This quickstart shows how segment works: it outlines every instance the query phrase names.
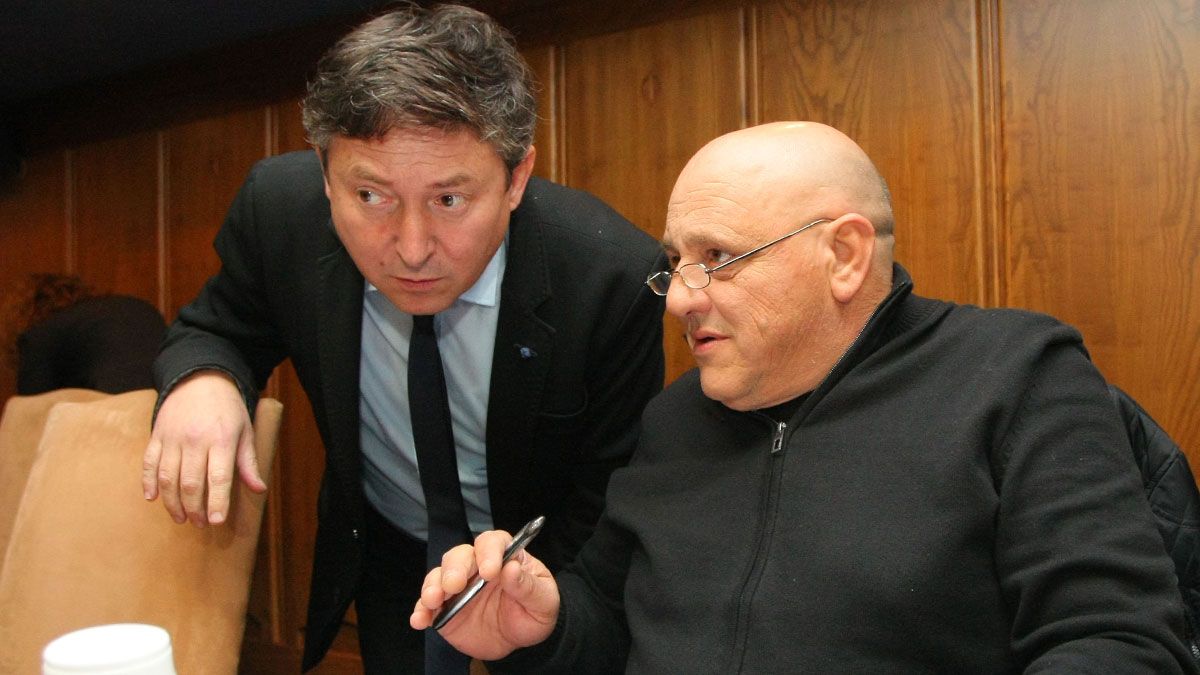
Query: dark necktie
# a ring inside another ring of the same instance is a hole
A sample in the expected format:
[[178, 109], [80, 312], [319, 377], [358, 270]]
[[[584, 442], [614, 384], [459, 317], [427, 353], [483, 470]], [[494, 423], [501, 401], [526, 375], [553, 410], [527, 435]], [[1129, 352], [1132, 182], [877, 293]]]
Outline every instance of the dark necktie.
[[[408, 386], [411, 424], [428, 516], [427, 570], [439, 565], [443, 553], [454, 546], [472, 541], [466, 519], [458, 473], [444, 372], [433, 327], [433, 315], [418, 315], [413, 317], [413, 328], [410, 344], [408, 367]], [[469, 658], [455, 650], [434, 630], [428, 629], [425, 636], [425, 666], [427, 675], [464, 674], [469, 671]]]

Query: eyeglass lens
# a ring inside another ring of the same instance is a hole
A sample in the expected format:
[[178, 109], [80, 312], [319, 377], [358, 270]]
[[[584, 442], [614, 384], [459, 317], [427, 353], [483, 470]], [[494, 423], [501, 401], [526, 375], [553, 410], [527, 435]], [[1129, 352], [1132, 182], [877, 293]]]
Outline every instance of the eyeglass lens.
[[711, 279], [708, 272], [703, 265], [696, 263], [691, 263], [680, 267], [677, 271], [682, 281], [689, 287], [695, 289], [701, 289], [705, 287], [710, 283]]

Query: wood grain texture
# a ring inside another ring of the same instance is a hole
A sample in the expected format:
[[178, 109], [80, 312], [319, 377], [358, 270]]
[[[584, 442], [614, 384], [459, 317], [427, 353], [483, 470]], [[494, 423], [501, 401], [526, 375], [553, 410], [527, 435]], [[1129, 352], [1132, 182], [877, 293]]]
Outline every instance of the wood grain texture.
[[537, 85], [536, 96], [538, 111], [538, 124], [536, 129], [534, 143], [537, 153], [534, 169], [534, 175], [557, 182], [561, 182], [561, 146], [559, 117], [561, 86], [560, 80], [561, 68], [559, 61], [561, 52], [554, 45], [543, 45], [522, 50], [522, 55], [533, 72]]
[[[252, 164], [267, 154], [268, 118], [266, 109], [261, 107], [239, 110], [176, 125], [165, 130], [166, 158], [166, 175], [162, 191], [165, 215], [164, 275], [167, 287], [168, 318], [173, 318], [180, 308], [193, 300], [209, 277], [218, 271], [220, 263], [212, 244], [235, 195]], [[274, 546], [272, 534], [277, 528], [271, 506], [278, 488], [268, 492], [268, 504], [256, 553], [254, 581], [251, 586], [246, 621], [248, 639], [271, 640], [278, 597], [271, 592], [271, 584], [258, 583], [259, 579], [269, 580]], [[280, 486], [279, 460], [272, 467], [271, 485]], [[286, 404], [281, 437], [293, 413]], [[269, 395], [278, 398], [277, 388], [273, 382], [268, 388]]]
[[254, 108], [229, 113], [171, 127], [165, 131], [167, 167], [164, 195], [167, 239], [165, 250], [165, 265], [168, 293], [168, 319], [173, 318], [180, 307], [194, 299], [207, 279], [218, 271], [220, 263], [211, 244], [236, 193], [253, 163], [267, 155], [267, 118], [263, 108]]
[[977, 133], [979, 121], [973, 5], [961, 0], [915, 0], [900, 2], [824, 0], [809, 2], [775, 2], [757, 7], [756, 36], [759, 122], [795, 119], [811, 120], [833, 125], [857, 141], [872, 158], [892, 189], [896, 221], [896, 256], [911, 272], [921, 294], [967, 302], [981, 302], [984, 297], [977, 169], [978, 163]]
[[1002, 61], [1007, 97], [1004, 112], [1007, 204], [1011, 247], [1004, 253], [1011, 281], [1005, 303], [1049, 312], [1079, 328], [1097, 365], [1109, 379], [1130, 392], [1191, 454], [1192, 467], [1200, 467], [1200, 188], [1200, 27], [1194, 2], [1190, 15], [1180, 3], [1163, 0], [1136, 2], [1005, 2]]
[[9, 313], [9, 303], [17, 301], [11, 294], [33, 274], [68, 271], [73, 266], [68, 245], [70, 241], [67, 215], [70, 199], [66, 181], [68, 152], [54, 151], [27, 158], [23, 175], [0, 193], [0, 247], [4, 261], [0, 268], [0, 383], [0, 402], [16, 393], [16, 366], [8, 360], [8, 350], [15, 347], [15, 340], [21, 328]]
[[157, 132], [142, 132], [133, 135], [82, 146], [73, 154], [73, 214], [77, 273], [99, 291], [132, 295], [160, 305], [159, 254], [159, 191], [162, 154], [161, 135]]
[[301, 115], [302, 103], [302, 96], [297, 95], [272, 105], [273, 133], [274, 138], [272, 154], [280, 154], [292, 151], [306, 149], [310, 147], [306, 139], [306, 133], [303, 127]]
[[[592, 192], [657, 239], [663, 235], [666, 206], [677, 175], [695, 151], [716, 136], [739, 128], [745, 124], [743, 10], [733, 9], [573, 42], [564, 46], [564, 176], [566, 184]], [[664, 341], [668, 382], [695, 365], [675, 319], [666, 317]]]

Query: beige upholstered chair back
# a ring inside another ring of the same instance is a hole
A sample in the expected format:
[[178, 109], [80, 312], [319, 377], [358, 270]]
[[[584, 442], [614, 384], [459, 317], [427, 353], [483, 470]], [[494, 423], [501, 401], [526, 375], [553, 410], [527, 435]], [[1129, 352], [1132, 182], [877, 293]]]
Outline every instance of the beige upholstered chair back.
[[26, 481], [33, 463], [46, 418], [53, 406], [61, 402], [78, 402], [95, 400], [107, 395], [101, 392], [85, 389], [63, 389], [32, 396], [14, 396], [6, 402], [0, 422], [0, 561], [6, 548]]
[[[41, 651], [52, 638], [83, 627], [109, 623], [149, 623], [164, 627], [171, 635], [177, 671], [183, 675], [236, 672], [265, 495], [255, 495], [238, 483], [227, 524], [203, 529], [174, 524], [160, 504], [144, 502], [140, 484], [141, 459], [149, 434], [155, 392], [146, 390], [108, 396], [86, 403], [60, 403], [50, 410], [16, 516], [0, 576], [0, 673], [39, 673]], [[275, 449], [282, 405], [264, 398], [256, 413], [256, 442], [262, 475], [268, 476]]]

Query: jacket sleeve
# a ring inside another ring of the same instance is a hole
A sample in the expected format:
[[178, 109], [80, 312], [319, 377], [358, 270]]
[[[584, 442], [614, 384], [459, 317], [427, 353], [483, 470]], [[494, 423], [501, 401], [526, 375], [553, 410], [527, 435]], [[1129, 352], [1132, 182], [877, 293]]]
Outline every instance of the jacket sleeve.
[[1130, 448], [1101, 378], [1077, 345], [1056, 342], [1046, 348], [998, 445], [1003, 465], [995, 553], [1000, 584], [1012, 613], [1012, 646], [1015, 659], [1030, 672], [1197, 672], [1182, 641], [1183, 615], [1171, 565], [1153, 523]]
[[285, 357], [281, 339], [268, 311], [262, 263], [263, 252], [258, 227], [262, 208], [257, 199], [257, 184], [260, 167], [256, 167], [238, 193], [214, 242], [221, 266], [192, 302], [181, 309], [178, 316], [168, 329], [159, 355], [154, 364], [155, 383], [160, 392], [158, 406], [180, 379], [198, 370], [213, 369], [224, 372], [235, 380], [252, 416], [259, 393], [273, 369]]
[[518, 650], [504, 660], [488, 663], [489, 671], [497, 675], [508, 674], [603, 675], [624, 672], [630, 645], [630, 636], [624, 612], [623, 592], [632, 550], [631, 536], [603, 517], [593, 536], [569, 569], [556, 575], [561, 600], [560, 613], [554, 630], [546, 641], [525, 649]]

